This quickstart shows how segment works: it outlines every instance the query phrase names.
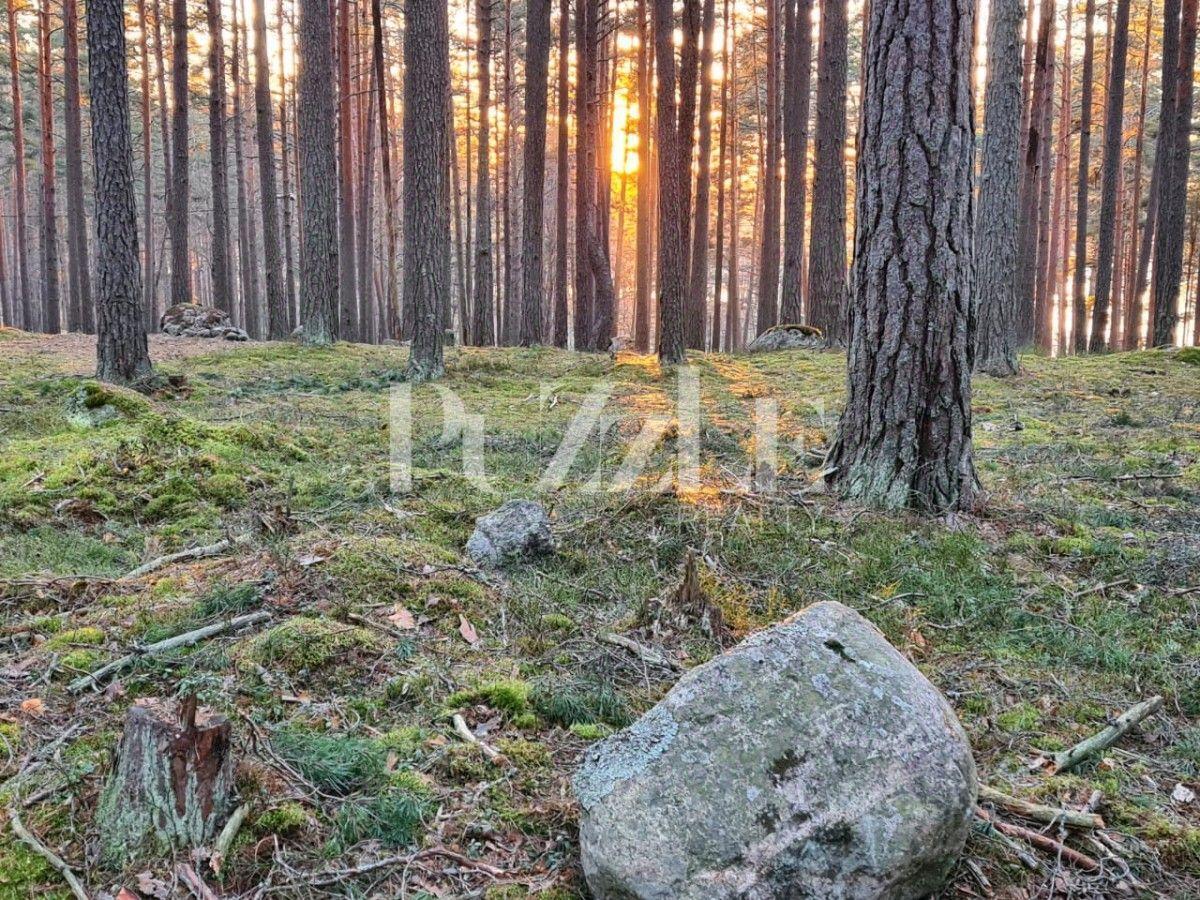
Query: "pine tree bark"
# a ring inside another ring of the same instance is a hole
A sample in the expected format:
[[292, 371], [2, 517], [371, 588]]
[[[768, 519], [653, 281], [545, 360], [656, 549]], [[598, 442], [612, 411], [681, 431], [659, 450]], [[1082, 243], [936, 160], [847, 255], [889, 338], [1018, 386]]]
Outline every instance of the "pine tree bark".
[[[373, 60], [381, 127], [381, 166], [384, 192], [385, 214], [385, 233], [384, 316], [387, 327], [387, 336], [393, 338], [400, 337], [399, 307], [396, 286], [396, 227], [394, 210], [395, 194], [392, 171], [391, 124], [387, 99], [381, 0], [372, 0], [373, 44]], [[286, 192], [286, 152], [284, 156], [285, 188]]]
[[1117, 0], [1116, 13], [1110, 58], [1106, 105], [1106, 115], [1099, 226], [1092, 328], [1089, 350], [1094, 353], [1107, 351], [1110, 307], [1113, 294], [1114, 255], [1117, 224], [1120, 218], [1118, 207], [1121, 175], [1121, 156], [1124, 122], [1125, 85], [1130, 11], [1130, 0]]
[[698, 162], [691, 244], [688, 300], [689, 312], [685, 325], [685, 338], [688, 348], [701, 350], [705, 349], [705, 332], [707, 307], [708, 259], [710, 212], [712, 133], [712, 101], [715, 22], [715, 0], [704, 0], [701, 21], [702, 45], [699, 64], [700, 88]]
[[551, 32], [550, 0], [530, 0], [527, 5], [525, 127], [524, 143], [522, 283], [520, 342], [524, 347], [542, 343], [543, 249], [543, 197], [545, 170], [548, 73]]
[[[910, 507], [937, 513], [974, 508], [981, 492], [972, 462], [969, 327], [972, 296], [973, 159], [972, 50], [974, 4], [968, 0], [932, 0], [912, 6], [904, 0], [876, 0], [871, 3], [865, 48], [865, 77], [857, 177], [856, 235], [849, 323], [848, 397], [831, 455], [829, 479], [845, 497], [889, 508]], [[941, 148], [934, 163], [926, 152], [929, 147]]]
[[472, 342], [479, 346], [489, 346], [495, 344], [493, 248], [491, 236], [491, 220], [492, 216], [490, 188], [491, 149], [490, 138], [491, 101], [490, 80], [492, 17], [492, 0], [476, 0], [477, 71], [479, 103], [476, 194], [476, 233], [474, 237], [474, 257]]
[[410, 380], [418, 382], [436, 379], [443, 373], [443, 306], [450, 280], [449, 121], [450, 90], [448, 12], [443, 0], [408, 0], [405, 6], [404, 155], [404, 303], [412, 310], [413, 334], [408, 372]]
[[576, 167], [575, 177], [574, 346], [576, 350], [596, 349], [591, 345], [595, 300], [595, 288], [589, 257], [596, 187], [595, 131], [592, 122], [595, 111], [593, 106], [597, 86], [595, 25], [597, 0], [577, 0], [575, 20], [576, 73], [576, 131], [575, 135]]
[[650, 73], [652, 45], [646, 0], [638, 0], [636, 11], [638, 22], [637, 92], [638, 100], [638, 148], [637, 215], [635, 242], [635, 288], [633, 341], [635, 349], [645, 354], [650, 349], [651, 287], [653, 276], [652, 248], [654, 225], [654, 208], [652, 202], [652, 184], [653, 172], [651, 146], [652, 136], [651, 95], [651, 80]]
[[153, 244], [154, 224], [152, 154], [151, 97], [151, 80], [148, 44], [148, 33], [149, 27], [146, 4], [146, 0], [137, 0], [139, 57], [141, 69], [140, 97], [142, 166], [142, 248], [143, 258], [142, 274], [143, 290], [143, 317], [153, 316], [153, 298], [154, 266]]
[[[163, 184], [165, 223], [165, 236], [160, 246], [165, 248], [170, 238], [170, 230], [173, 217], [173, 185], [170, 110], [167, 88], [167, 72], [164, 33], [164, 0], [154, 0], [154, 44], [156, 83], [164, 180]], [[155, 268], [155, 279], [152, 305], [146, 309], [148, 333], [157, 330], [160, 324], [160, 317], [166, 305], [157, 287], [159, 275], [167, 268], [166, 254]]]
[[658, 304], [659, 333], [658, 340], [658, 356], [663, 365], [681, 364], [685, 359], [683, 322], [685, 293], [686, 239], [687, 230], [683, 216], [683, 197], [685, 189], [685, 165], [678, 126], [678, 106], [676, 98], [676, 65], [673, 42], [673, 5], [671, 0], [653, 0], [653, 22], [657, 68], [658, 172], [659, 198], [658, 245], [659, 249]]
[[280, 80], [279, 114], [280, 118], [280, 157], [282, 172], [282, 197], [283, 265], [285, 277], [285, 294], [288, 311], [288, 331], [293, 331], [297, 320], [296, 308], [295, 260], [293, 243], [292, 190], [290, 165], [289, 136], [290, 128], [288, 112], [289, 108], [288, 85], [284, 59], [285, 32], [284, 27], [284, 0], [279, 0], [277, 7], [277, 68]]
[[847, 53], [848, 31], [847, 12], [843, 0], [822, 0], [818, 75], [812, 223], [809, 257], [808, 292], [811, 323], [823, 331], [829, 344], [841, 344], [845, 338], [846, 276], [846, 194], [845, 159]]
[[1016, 298], [1014, 274], [1017, 259], [1020, 125], [1022, 113], [1021, 83], [1022, 67], [1020, 38], [1024, 8], [1022, 0], [994, 0], [990, 13], [988, 39], [988, 63], [979, 204], [975, 228], [976, 278], [976, 316], [974, 350], [974, 370], [1001, 377], [1015, 374], [1018, 368], [1016, 340]]
[[784, 323], [797, 323], [803, 321], [803, 267], [807, 194], [807, 165], [812, 43], [812, 0], [785, 0], [784, 106], [785, 194], [784, 232], [781, 318]]
[[730, 159], [730, 233], [729, 270], [726, 295], [725, 348], [728, 352], [735, 352], [740, 346], [740, 319], [739, 315], [740, 293], [740, 232], [741, 222], [739, 202], [740, 184], [739, 152], [741, 137], [738, 113], [738, 96], [736, 30], [735, 24], [729, 29], [728, 80], [731, 86], [731, 115], [729, 125]]
[[326, 345], [337, 341], [340, 325], [337, 304], [339, 279], [337, 222], [336, 113], [333, 64], [332, 18], [327, 0], [300, 0], [297, 115], [300, 198], [299, 215], [300, 237], [300, 302], [302, 339], [309, 344]]
[[1018, 346], [1028, 346], [1034, 339], [1037, 314], [1036, 294], [1039, 263], [1038, 242], [1044, 164], [1050, 139], [1045, 112], [1053, 86], [1053, 70], [1051, 38], [1053, 31], [1055, 0], [1042, 0], [1038, 25], [1028, 127], [1023, 143], [1024, 149], [1019, 196], [1018, 255], [1016, 269], [1016, 301], [1017, 305], [1016, 328]]
[[70, 290], [70, 329], [94, 333], [95, 323], [91, 292], [91, 277], [87, 231], [88, 218], [84, 201], [81, 110], [80, 96], [78, 0], [63, 0], [65, 111], [65, 152], [67, 199], [68, 263]]
[[172, 153], [172, 207], [170, 213], [170, 228], [172, 253], [171, 304], [177, 305], [190, 303], [192, 299], [189, 242], [190, 185], [189, 180], [189, 116], [188, 37], [187, 0], [172, 0]]
[[14, 199], [17, 290], [19, 297], [13, 305], [21, 310], [19, 322], [24, 329], [31, 331], [37, 326], [37, 314], [30, 280], [28, 254], [27, 189], [22, 95], [17, 52], [18, 42], [15, 14], [15, 0], [7, 0], [7, 18], [9, 45], [10, 82], [13, 124]]
[[232, 4], [233, 15], [230, 69], [233, 80], [233, 118], [238, 241], [238, 266], [240, 297], [236, 305], [240, 310], [235, 319], [253, 336], [258, 335], [258, 315], [259, 307], [254, 259], [250, 228], [251, 216], [247, 194], [245, 135], [243, 111], [242, 68], [243, 30], [240, 26], [239, 1]]
[[729, 32], [731, 25], [730, 0], [723, 0], [723, 34], [722, 63], [724, 76], [721, 85], [719, 143], [717, 180], [718, 185], [713, 290], [712, 322], [710, 330], [708, 348], [712, 352], [722, 352], [722, 306], [721, 302], [723, 281], [726, 202], [726, 176], [729, 145], [729, 122], [730, 116], [729, 93]]
[[[1165, 9], [1163, 100], [1159, 138], [1164, 165], [1160, 192], [1154, 262], [1155, 270], [1151, 327], [1153, 347], [1169, 346], [1175, 344], [1179, 313], [1180, 284], [1183, 274], [1183, 245], [1193, 103], [1193, 87], [1197, 26], [1197, 0], [1183, 0], [1175, 46], [1176, 63], [1174, 75], [1169, 85], [1166, 70], [1168, 53], [1167, 36], [1172, 30], [1174, 0], [1168, 0]], [[1168, 90], [1173, 92], [1174, 100], [1168, 108], [1166, 96]]]
[[265, 0], [254, 0], [256, 136], [257, 140], [259, 180], [261, 197], [266, 294], [267, 336], [274, 340], [285, 338], [289, 332], [288, 308], [283, 277], [279, 230], [278, 196], [276, 181], [273, 115], [266, 33], [266, 15]]
[[227, 163], [226, 99], [222, 4], [219, 0], [208, 0], [207, 9], [209, 36], [209, 71], [210, 75], [209, 122], [212, 193], [212, 221], [213, 225], [211, 267], [213, 297], [212, 304], [218, 308], [228, 311], [232, 298], [232, 281], [230, 257]]
[[339, 295], [340, 338], [347, 340], [357, 340], [358, 302], [356, 289], [353, 160], [352, 96], [350, 81], [350, 28], [351, 0], [337, 0], [337, 44], [336, 49], [338, 96], [338, 194], [339, 204], [338, 231], [340, 240], [339, 257]]
[[[779, 0], [767, 0], [767, 39], [765, 132], [766, 136], [763, 193], [763, 216], [761, 233], [757, 330], [759, 335], [778, 323], [778, 305], [780, 246], [780, 176], [779, 55], [780, 31]], [[828, 14], [830, 30], [836, 32], [838, 18], [845, 22], [846, 13], [844, 0], [827, 0], [825, 7], [838, 6], [837, 12], [823, 11], [823, 17]], [[844, 142], [844, 117], [845, 101], [842, 97], [842, 133]], [[842, 225], [844, 245], [844, 194]], [[839, 156], [845, 149], [839, 147]]]
[[43, 0], [38, 12], [39, 30], [38, 34], [39, 52], [39, 94], [41, 137], [41, 201], [42, 320], [44, 332], [57, 335], [62, 329], [62, 318], [57, 226], [56, 175], [51, 67], [51, 26], [48, 0]]
[[1087, 227], [1088, 223], [1090, 154], [1095, 42], [1095, 0], [1087, 0], [1085, 8], [1085, 34], [1082, 78], [1079, 153], [1077, 184], [1074, 275], [1073, 281], [1072, 346], [1076, 354], [1083, 354], [1087, 348], [1087, 279]]
[[557, 167], [555, 192], [556, 198], [555, 275], [554, 294], [555, 298], [553, 344], [557, 347], [566, 348], [568, 344], [568, 226], [569, 138], [568, 134], [569, 98], [569, 76], [570, 0], [562, 0], [559, 13], [559, 29], [557, 107]]
[[129, 117], [126, 33], [122, 0], [90, 0], [87, 19], [90, 113], [93, 146], [95, 218], [97, 241], [97, 378], [107, 382], [130, 383], [146, 378], [151, 371], [145, 328], [132, 163], [132, 141]]

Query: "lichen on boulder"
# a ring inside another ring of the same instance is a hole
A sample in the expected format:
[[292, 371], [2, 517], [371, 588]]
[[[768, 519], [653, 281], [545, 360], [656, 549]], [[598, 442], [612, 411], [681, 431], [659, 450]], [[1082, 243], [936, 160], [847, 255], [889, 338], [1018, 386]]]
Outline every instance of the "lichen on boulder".
[[84, 382], [69, 392], [64, 405], [66, 420], [75, 427], [86, 429], [97, 428], [119, 420], [135, 420], [150, 409], [148, 401], [134, 391], [98, 382]]
[[823, 333], [819, 328], [800, 324], [780, 324], [765, 331], [750, 342], [746, 349], [750, 352], [768, 352], [795, 349], [819, 349], [825, 346]]
[[475, 529], [466, 545], [466, 551], [475, 563], [482, 566], [498, 566], [519, 557], [553, 552], [555, 545], [546, 511], [538, 502], [517, 499], [508, 501], [492, 512], [477, 519]]
[[573, 782], [581, 806], [580, 839], [584, 875], [595, 898], [620, 898], [918, 898], [936, 892], [952, 870], [965, 842], [975, 798], [976, 773], [966, 736], [945, 699], [869, 622], [839, 603], [813, 605], [686, 674], [657, 706], [627, 729], [592, 746]]

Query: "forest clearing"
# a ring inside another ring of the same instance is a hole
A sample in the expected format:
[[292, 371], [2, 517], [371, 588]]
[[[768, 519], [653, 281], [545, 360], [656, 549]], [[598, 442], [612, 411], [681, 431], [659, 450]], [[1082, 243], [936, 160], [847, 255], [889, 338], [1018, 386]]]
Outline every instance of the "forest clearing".
[[[813, 602], [835, 599], [861, 612], [945, 694], [969, 735], [981, 785], [1043, 806], [1101, 814], [1104, 829], [1050, 826], [979, 798], [996, 819], [1043, 831], [1067, 850], [1049, 851], [976, 825], [944, 896], [1200, 896], [1200, 805], [1190, 793], [1200, 776], [1200, 380], [1194, 351], [1128, 353], [1097, 358], [1023, 358], [1020, 376], [975, 381], [976, 460], [989, 501], [982, 514], [932, 518], [845, 506], [818, 486], [831, 420], [845, 393], [842, 354], [810, 351], [688, 358], [701, 380], [703, 490], [589, 490], [594, 474], [615, 469], [644, 416], [672, 405], [675, 376], [661, 374], [653, 357], [584, 355], [549, 349], [448, 349], [444, 382], [486, 425], [484, 458], [494, 497], [460, 471], [461, 441], [445, 441], [434, 387], [414, 388], [413, 490], [393, 496], [388, 481], [388, 396], [406, 362], [402, 348], [343, 345], [325, 349], [154, 338], [150, 349], [172, 386], [155, 397], [98, 387], [89, 407], [116, 410], [99, 428], [68, 421], [68, 399], [88, 386], [92, 360], [78, 339], [1, 333], [0, 586], [4, 613], [0, 774], [5, 804], [98, 891], [185, 892], [187, 865], [219, 896], [582, 896], [571, 775], [588, 745], [647, 711], [684, 670], [719, 654], [722, 644], [698, 627], [657, 639], [638, 626], [649, 602], [678, 589], [692, 553], [699, 590], [728, 626], [727, 645]], [[96, 811], [131, 701], [191, 694], [233, 722], [237, 794], [249, 811], [218, 866], [178, 853], [129, 870], [99, 859], [105, 828]], [[474, 566], [462, 551], [476, 518], [509, 497], [535, 497], [549, 509], [557, 550], [495, 571]], [[590, 389], [603, 380], [616, 385], [600, 426], [559, 489], [538, 496], [536, 483]], [[1157, 694], [1163, 708], [1099, 756], [1067, 774], [1032, 771], [1029, 764], [1100, 731], [1116, 714]], [[0, 897], [71, 896], [52, 866], [7, 830], [0, 838]], [[743, 485], [753, 400], [777, 399], [781, 454], [774, 491]], [[161, 653], [138, 653], [158, 641], [260, 612], [249, 627]], [[72, 692], [72, 681], [132, 652], [134, 659], [102, 682]], [[227, 540], [208, 557], [182, 559], [129, 578], [145, 562]], [[651, 481], [672, 465], [675, 435], [666, 434], [644, 477]], [[1102, 865], [1094, 872], [1068, 856], [1071, 850]]]

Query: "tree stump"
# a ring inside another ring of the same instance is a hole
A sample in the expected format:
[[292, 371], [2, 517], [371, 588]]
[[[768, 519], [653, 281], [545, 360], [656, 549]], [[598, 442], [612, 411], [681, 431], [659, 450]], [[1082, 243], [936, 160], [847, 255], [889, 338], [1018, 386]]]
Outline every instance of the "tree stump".
[[102, 825], [102, 855], [109, 864], [121, 865], [138, 858], [201, 846], [213, 838], [232, 806], [233, 766], [230, 723], [221, 717], [198, 711], [195, 697], [186, 698], [178, 706], [161, 700], [140, 700], [128, 710], [115, 767], [99, 803], [98, 820]]

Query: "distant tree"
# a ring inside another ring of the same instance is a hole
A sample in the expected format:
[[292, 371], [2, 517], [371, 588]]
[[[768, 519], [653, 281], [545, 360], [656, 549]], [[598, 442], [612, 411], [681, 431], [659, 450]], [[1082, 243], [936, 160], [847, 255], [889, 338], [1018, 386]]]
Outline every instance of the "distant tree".
[[1092, 319], [1092, 330], [1089, 348], [1091, 352], [1104, 352], [1109, 346], [1107, 334], [1109, 326], [1110, 304], [1113, 294], [1114, 256], [1121, 173], [1121, 156], [1123, 139], [1125, 88], [1130, 10], [1130, 0], [1117, 0], [1115, 22], [1112, 36], [1106, 102], [1106, 115], [1102, 169], [1101, 200], [1095, 282], [1095, 297]]
[[[396, 286], [396, 242], [397, 236], [394, 210], [395, 194], [392, 170], [392, 145], [384, 51], [381, 0], [372, 0], [373, 44], [373, 61], [381, 125], [381, 166], [384, 189], [385, 221], [385, 241], [384, 314], [387, 336], [394, 338], [400, 335], [399, 303]], [[287, 159], [285, 138], [284, 147], [285, 202], [285, 222], [287, 192], [286, 187]], [[285, 225], [285, 234], [289, 229]]]
[[1077, 179], [1075, 246], [1075, 263], [1073, 285], [1072, 343], [1074, 352], [1080, 354], [1087, 350], [1087, 295], [1087, 240], [1092, 107], [1095, 43], [1095, 0], [1086, 0], [1085, 13], [1085, 34], [1082, 73], [1078, 174]]
[[336, 47], [338, 98], [337, 124], [338, 128], [338, 198], [339, 202], [338, 231], [340, 241], [339, 254], [339, 300], [340, 336], [347, 340], [358, 340], [358, 300], [356, 286], [356, 241], [354, 211], [353, 146], [353, 97], [350, 78], [351, 50], [350, 38], [352, 10], [357, 6], [349, 0], [337, 0]]
[[155, 268], [153, 245], [154, 227], [154, 186], [152, 164], [152, 135], [151, 104], [152, 94], [149, 49], [149, 23], [146, 0], [137, 0], [137, 22], [139, 58], [141, 72], [140, 97], [142, 165], [142, 249], [143, 257], [142, 279], [143, 285], [143, 309], [148, 322], [153, 317]]
[[595, 286], [589, 257], [595, 207], [596, 184], [595, 111], [593, 103], [597, 93], [596, 26], [598, 19], [597, 0], [577, 0], [575, 20], [576, 73], [575, 100], [576, 114], [575, 147], [576, 153], [574, 307], [574, 345], [577, 350], [592, 349], [591, 336], [594, 314]]
[[172, 0], [172, 151], [172, 202], [169, 219], [172, 254], [171, 287], [171, 301], [173, 305], [190, 303], [192, 298], [189, 244], [189, 214], [190, 194], [189, 171], [189, 114], [188, 41], [187, 0]]
[[143, 379], [151, 373], [144, 322], [132, 161], [132, 142], [129, 117], [126, 34], [122, 0], [89, 0], [87, 20], [88, 55], [90, 78], [90, 112], [93, 146], [97, 248], [97, 376], [101, 381], [128, 383]]
[[821, 328], [831, 343], [842, 343], [845, 334], [846, 274], [846, 208], [845, 155], [848, 22], [845, 0], [822, 0], [820, 46], [817, 68], [818, 75], [812, 218], [807, 293], [811, 324]]
[[449, 159], [448, 108], [450, 93], [448, 13], [443, 0], [408, 0], [405, 6], [404, 157], [404, 301], [411, 311], [413, 326], [409, 378], [417, 382], [439, 378], [443, 372], [443, 304], [450, 282], [450, 203], [448, 177]]
[[[767, 0], [767, 37], [764, 183], [762, 187], [763, 207], [760, 253], [757, 330], [760, 334], [778, 323], [778, 300], [780, 253], [780, 127], [779, 62], [780, 32], [779, 0]], [[839, 16], [845, 36], [846, 3], [842, 0], [827, 0], [826, 7], [838, 7], [837, 11], [827, 10], [822, 14], [829, 16], [828, 22], [831, 32], [837, 32]], [[843, 40], [842, 53], [842, 75], [844, 88], [846, 47]], [[843, 98], [841, 135], [844, 144], [845, 115]], [[844, 169], [844, 163], [839, 159], [845, 150], [839, 145], [837, 166]], [[843, 195], [842, 234], [841, 244], [844, 245], [844, 199]], [[844, 246], [841, 265], [844, 269]]]
[[207, 0], [207, 12], [209, 35], [209, 123], [212, 194], [212, 222], [213, 226], [211, 264], [212, 286], [212, 305], [224, 310], [230, 310], [233, 299], [233, 291], [229, 236], [230, 219], [228, 203], [226, 100], [224, 37], [224, 29], [221, 0]]
[[338, 339], [338, 271], [336, 137], [336, 109], [334, 99], [332, 25], [328, 0], [299, 0], [297, 111], [300, 199], [299, 215], [300, 237], [300, 305], [302, 338], [307, 344], [330, 345]]
[[652, 246], [655, 223], [652, 190], [653, 171], [651, 145], [652, 138], [651, 95], [652, 37], [646, 0], [637, 0], [638, 40], [637, 78], [638, 116], [637, 126], [638, 144], [637, 200], [635, 259], [635, 295], [633, 325], [633, 343], [638, 352], [648, 352], [650, 348], [651, 288], [653, 276]]
[[545, 169], [548, 71], [551, 36], [551, 0], [529, 0], [527, 7], [525, 121], [523, 186], [524, 190], [523, 222], [522, 287], [520, 344], [527, 346], [542, 343], [543, 245], [543, 200]]
[[807, 196], [808, 126], [810, 107], [812, 50], [812, 0], [784, 0], [784, 141], [785, 163], [784, 208], [784, 237], [781, 318], [786, 323], [801, 322], [803, 317], [803, 261]]
[[[164, 31], [164, 18], [163, 11], [165, 0], [154, 0], [154, 28], [152, 33], [154, 44], [155, 70], [155, 83], [159, 118], [163, 176], [164, 209], [166, 222], [166, 236], [169, 241], [171, 224], [173, 220], [173, 185], [170, 107], [167, 90], [167, 73]], [[145, 310], [147, 332], [154, 332], [160, 325], [159, 317], [164, 307], [163, 297], [153, 285], [152, 290], [153, 301]], [[166, 269], [167, 262], [164, 258], [156, 268], [156, 277]]]
[[475, 345], [488, 346], [495, 344], [493, 250], [491, 228], [490, 170], [491, 166], [490, 141], [491, 99], [490, 84], [492, 17], [492, 0], [476, 0], [478, 104], [478, 136], [476, 194], [476, 231], [474, 241], [474, 266], [471, 340]]
[[975, 227], [976, 289], [975, 370], [998, 376], [1013, 375], [1017, 370], [1015, 269], [1017, 258], [1020, 124], [1022, 112], [1021, 88], [1022, 68], [1020, 36], [1024, 10], [1022, 0], [994, 0], [989, 14], [988, 60], [979, 205]]
[[13, 131], [15, 238], [17, 269], [17, 289], [19, 294], [20, 324], [27, 330], [34, 330], [37, 320], [30, 279], [28, 258], [27, 191], [22, 94], [17, 52], [18, 40], [15, 16], [15, 0], [7, 0], [7, 15]]
[[568, 192], [569, 170], [569, 73], [570, 17], [570, 0], [561, 0], [559, 15], [559, 33], [557, 87], [556, 210], [554, 308], [553, 345], [564, 349], [568, 344]]
[[724, 76], [721, 83], [720, 116], [720, 127], [717, 180], [718, 188], [715, 239], [712, 322], [709, 337], [709, 349], [713, 352], [720, 352], [722, 348], [722, 307], [721, 303], [724, 260], [724, 243], [726, 200], [726, 165], [729, 149], [730, 117], [729, 92], [731, 7], [730, 0], [723, 0], [723, 34], [722, 63]]
[[740, 227], [739, 196], [740, 170], [739, 165], [741, 136], [737, 112], [738, 98], [736, 31], [730, 18], [731, 26], [729, 30], [728, 72], [732, 95], [730, 105], [732, 112], [729, 123], [730, 163], [730, 231], [729, 270], [726, 294], [725, 349], [732, 352], [739, 348], [741, 335], [739, 314], [740, 292]]
[[[970, 0], [938, 0], [916, 7], [899, 0], [874, 0], [870, 6], [864, 53], [864, 87], [856, 185], [870, 187], [857, 191], [855, 253], [849, 314], [848, 395], [830, 458], [828, 478], [843, 496], [886, 507], [911, 507], [937, 513], [974, 508], [980, 491], [972, 460], [969, 320], [972, 297], [972, 48], [974, 3]], [[926, 152], [929, 147], [940, 148], [936, 162]]]
[[254, 0], [256, 131], [263, 228], [264, 263], [266, 291], [267, 334], [270, 339], [283, 339], [291, 331], [288, 304], [283, 276], [279, 229], [279, 215], [276, 182], [273, 115], [268, 55], [265, 0]]
[[39, 57], [38, 67], [41, 143], [41, 200], [42, 320], [44, 332], [57, 335], [62, 329], [56, 193], [56, 173], [51, 62], [51, 35], [49, 0], [43, 0], [38, 13], [39, 28], [38, 35]]
[[[1183, 273], [1183, 248], [1193, 103], [1193, 90], [1197, 27], [1197, 0], [1183, 0], [1177, 31], [1174, 15], [1179, 0], [1168, 0], [1164, 7], [1163, 92], [1158, 146], [1163, 160], [1154, 261], [1153, 302], [1150, 329], [1154, 346], [1168, 346], [1175, 343], [1179, 312], [1180, 285]], [[1171, 77], [1168, 77], [1168, 57], [1173, 60]], [[1168, 94], [1174, 97], [1168, 104]]]
[[81, 330], [88, 333], [94, 332], [95, 323], [91, 292], [91, 277], [88, 244], [88, 218], [84, 202], [81, 110], [80, 96], [78, 0], [63, 0], [65, 114], [65, 150], [67, 201], [68, 263], [70, 294], [70, 330]]
[[687, 346], [693, 349], [705, 350], [706, 305], [708, 270], [707, 254], [710, 237], [710, 214], [713, 72], [715, 25], [715, 0], [704, 0], [702, 15], [702, 45], [700, 57], [700, 90], [698, 163], [692, 231], [688, 299], [689, 310], [685, 323]]
[[682, 156], [682, 142], [677, 128], [676, 69], [673, 41], [673, 0], [653, 0], [653, 21], [657, 67], [658, 181], [659, 200], [658, 219], [659, 272], [658, 277], [658, 355], [661, 362], [668, 365], [682, 363], [685, 358], [683, 325], [686, 267], [686, 225], [683, 218], [683, 201], [686, 164]]

